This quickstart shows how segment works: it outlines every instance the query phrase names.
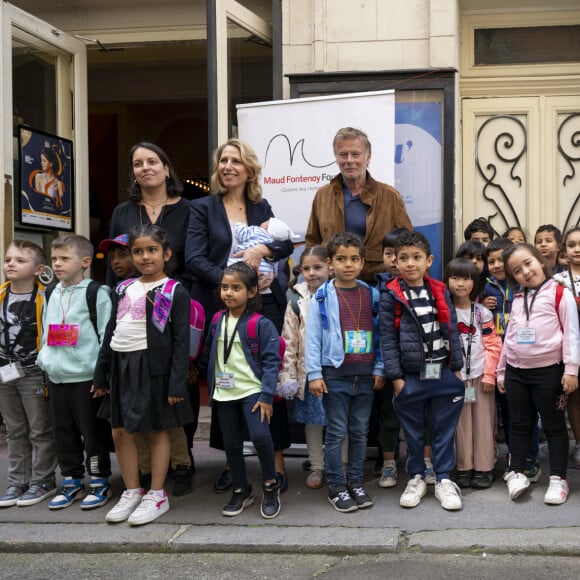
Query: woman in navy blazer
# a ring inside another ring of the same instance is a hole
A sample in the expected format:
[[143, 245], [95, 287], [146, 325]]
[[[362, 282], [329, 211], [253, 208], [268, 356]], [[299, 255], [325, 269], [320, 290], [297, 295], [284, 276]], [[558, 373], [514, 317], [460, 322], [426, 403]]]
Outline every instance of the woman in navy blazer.
[[[258, 226], [274, 216], [270, 205], [262, 196], [260, 177], [261, 168], [256, 154], [249, 145], [238, 139], [230, 139], [216, 150], [213, 157], [213, 172], [211, 178], [211, 195], [191, 201], [189, 224], [185, 248], [186, 268], [192, 280], [191, 296], [203, 305], [208, 325], [217, 310], [224, 307], [219, 298], [219, 289], [224, 268], [236, 242], [233, 237], [232, 226], [237, 223]], [[282, 492], [286, 487], [283, 450], [290, 446], [290, 434], [285, 399], [274, 403], [274, 413], [270, 424], [276, 455], [276, 466], [281, 482]], [[272, 321], [280, 334], [282, 328], [286, 302], [285, 293], [276, 278], [267, 289], [261, 293], [262, 313]], [[240, 259], [257, 269], [263, 257], [275, 261], [288, 257], [293, 251], [293, 241], [282, 241], [254, 246], [239, 254]], [[212, 412], [211, 446], [223, 450], [223, 444], [216, 417]], [[231, 484], [227, 471], [220, 475], [214, 486], [216, 491], [225, 491]]]

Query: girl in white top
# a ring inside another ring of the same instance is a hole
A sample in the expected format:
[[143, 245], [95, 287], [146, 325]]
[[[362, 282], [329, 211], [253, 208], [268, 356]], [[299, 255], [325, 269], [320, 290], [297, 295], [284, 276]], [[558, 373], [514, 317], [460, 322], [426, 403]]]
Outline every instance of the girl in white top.
[[580, 358], [580, 336], [576, 306], [572, 293], [552, 279], [549, 265], [537, 249], [530, 244], [519, 244], [505, 250], [503, 254], [506, 276], [520, 284], [522, 288], [515, 293], [509, 322], [497, 372], [499, 392], [506, 392], [511, 418], [510, 450], [511, 454], [510, 471], [505, 477], [511, 499], [516, 499], [530, 486], [530, 480], [522, 473], [529, 449], [533, 425], [539, 411], [548, 444], [550, 463], [550, 482], [543, 501], [548, 504], [561, 504], [566, 501], [568, 493], [566, 474], [568, 451], [568, 435], [565, 419], [565, 408], [568, 395], [577, 389]]
[[464, 357], [464, 365], [460, 375], [466, 386], [464, 404], [456, 432], [456, 459], [458, 472], [456, 482], [462, 488], [472, 487], [478, 489], [490, 488], [494, 479], [495, 449], [494, 427], [495, 423], [495, 392], [496, 370], [502, 347], [501, 337], [497, 336], [493, 314], [481, 304], [476, 302], [480, 287], [480, 275], [476, 266], [466, 259], [454, 259], [447, 266], [445, 272], [445, 281], [449, 287], [457, 315], [459, 334]]
[[[117, 504], [107, 513], [106, 520], [111, 523], [128, 520], [131, 525], [141, 525], [153, 521], [169, 509], [167, 494], [163, 488], [167, 474], [170, 457], [170, 443], [168, 430], [181, 426], [192, 420], [191, 406], [188, 400], [187, 380], [189, 365], [189, 325], [190, 303], [189, 292], [179, 283], [166, 277], [165, 268], [172, 254], [165, 232], [153, 224], [136, 227], [129, 233], [128, 244], [133, 262], [141, 277], [121, 282], [114, 293], [113, 313], [100, 351], [94, 378], [95, 395], [100, 396], [110, 392], [109, 414], [118, 461], [126, 488]], [[146, 434], [151, 456], [151, 489], [145, 494], [139, 483], [139, 473], [136, 434]]]

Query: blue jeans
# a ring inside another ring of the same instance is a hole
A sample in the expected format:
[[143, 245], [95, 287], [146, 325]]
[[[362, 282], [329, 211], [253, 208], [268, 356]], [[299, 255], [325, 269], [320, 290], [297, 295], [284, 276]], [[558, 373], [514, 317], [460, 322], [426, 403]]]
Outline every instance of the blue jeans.
[[408, 448], [407, 471], [411, 478], [418, 474], [422, 476], [425, 468], [424, 459], [425, 433], [427, 427], [431, 438], [433, 467], [436, 473], [437, 481], [450, 478], [450, 474], [455, 466], [455, 432], [462, 411], [465, 389], [464, 383], [448, 368], [444, 366], [439, 380], [422, 380], [418, 374], [404, 374], [405, 385], [398, 395], [393, 398], [393, 405], [398, 415], [405, 434]]
[[349, 438], [349, 447], [346, 480], [350, 483], [362, 483], [370, 414], [373, 402], [373, 376], [368, 376], [352, 376], [325, 378], [328, 393], [324, 395], [324, 403], [327, 420], [324, 455], [325, 459], [327, 482], [330, 488], [346, 484], [342, 466], [342, 445], [347, 434]]
[[241, 399], [229, 401], [215, 401], [221, 429], [228, 463], [232, 476], [235, 488], [248, 486], [246, 467], [243, 452], [243, 444], [246, 424], [249, 432], [250, 439], [256, 450], [262, 470], [262, 476], [264, 481], [276, 479], [276, 472], [274, 458], [274, 450], [268, 422], [260, 420], [260, 410], [252, 411], [260, 396], [259, 392]]

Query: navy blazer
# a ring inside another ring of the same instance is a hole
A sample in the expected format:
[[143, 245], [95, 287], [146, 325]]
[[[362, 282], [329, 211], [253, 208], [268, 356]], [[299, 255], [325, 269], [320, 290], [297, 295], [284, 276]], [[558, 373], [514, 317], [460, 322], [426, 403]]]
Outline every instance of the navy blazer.
[[[215, 194], [193, 200], [190, 205], [189, 223], [185, 248], [185, 265], [191, 279], [191, 296], [203, 305], [206, 315], [206, 320], [210, 320], [213, 315], [219, 308], [219, 289], [222, 275], [232, 248], [232, 231], [223, 202], [223, 196]], [[252, 202], [246, 196], [246, 214], [249, 225], [257, 226], [274, 216], [270, 204], [264, 199], [256, 203]], [[280, 242], [276, 241], [266, 244], [273, 252], [273, 260], [277, 261], [289, 256], [293, 250], [293, 242], [289, 240]], [[270, 287], [283, 312], [285, 305], [285, 297], [279, 282], [275, 279]]]

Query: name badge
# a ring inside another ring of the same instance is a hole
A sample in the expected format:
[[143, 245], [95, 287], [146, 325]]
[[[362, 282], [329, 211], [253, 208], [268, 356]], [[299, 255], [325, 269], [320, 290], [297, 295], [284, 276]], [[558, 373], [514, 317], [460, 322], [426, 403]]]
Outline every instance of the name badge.
[[216, 375], [216, 387], [224, 389], [230, 389], [234, 388], [234, 373], [229, 373], [221, 372]]
[[153, 325], [161, 332], [163, 333], [170, 315], [171, 305], [171, 298], [161, 292], [156, 292], [153, 308], [152, 319]]
[[441, 378], [441, 373], [442, 363], [426, 363], [421, 371], [420, 376], [421, 380], [437, 380]]
[[372, 352], [372, 331], [364, 331], [344, 331], [344, 341], [345, 353], [350, 354], [367, 354]]
[[69, 325], [63, 324], [50, 324], [48, 332], [47, 341], [48, 346], [58, 346], [68, 347], [77, 345], [80, 325], [76, 324]]
[[528, 328], [523, 328], [518, 330], [517, 335], [517, 344], [535, 344], [536, 341], [535, 336], [535, 328], [526, 327]]
[[465, 383], [465, 392], [464, 403], [476, 403], [476, 390], [474, 386], [473, 385], [471, 380], [466, 380]]
[[16, 361], [0, 367], [0, 382], [5, 383], [11, 382], [23, 377], [24, 377], [24, 371], [20, 362]]

